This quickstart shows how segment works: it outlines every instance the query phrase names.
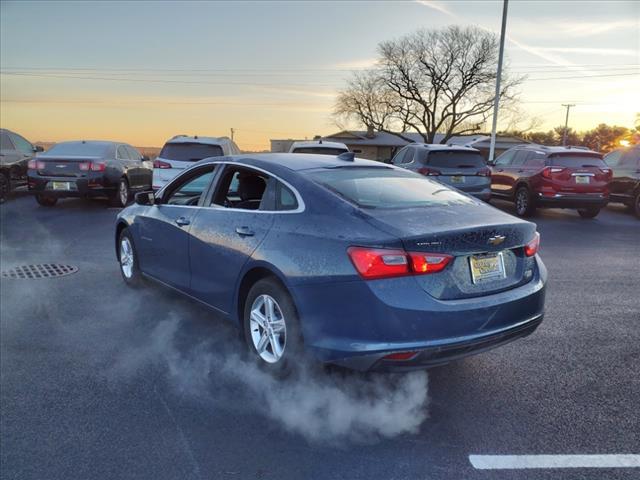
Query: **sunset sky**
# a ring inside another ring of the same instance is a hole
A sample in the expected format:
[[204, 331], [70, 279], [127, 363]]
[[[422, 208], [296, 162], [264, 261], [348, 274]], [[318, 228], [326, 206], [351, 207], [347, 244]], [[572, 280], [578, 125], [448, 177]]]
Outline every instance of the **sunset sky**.
[[[351, 70], [365, 68], [375, 61], [377, 43], [423, 28], [436, 28], [451, 24], [476, 25], [499, 33], [502, 1], [312, 2], [108, 2], [2, 1], [0, 9], [0, 124], [34, 141], [57, 141], [75, 139], [114, 139], [140, 146], [161, 146], [167, 138], [176, 134], [229, 135], [233, 126], [238, 146], [246, 150], [269, 149], [269, 138], [301, 138], [338, 132], [330, 114], [337, 90], [343, 86]], [[563, 103], [575, 103], [569, 125], [581, 131], [603, 122], [633, 127], [636, 112], [640, 112], [640, 2], [530, 1], [510, 1], [505, 52], [512, 72], [528, 76], [520, 88], [523, 113], [542, 118], [541, 130], [564, 124]]]

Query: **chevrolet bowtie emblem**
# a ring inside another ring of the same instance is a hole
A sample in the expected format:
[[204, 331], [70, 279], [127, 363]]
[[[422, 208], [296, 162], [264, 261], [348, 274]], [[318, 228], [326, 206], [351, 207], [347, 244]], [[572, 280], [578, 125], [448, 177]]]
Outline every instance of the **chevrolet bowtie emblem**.
[[505, 236], [501, 235], [495, 235], [497, 236], [493, 236], [488, 239], [488, 243], [495, 246], [500, 244], [503, 243], [506, 238]]

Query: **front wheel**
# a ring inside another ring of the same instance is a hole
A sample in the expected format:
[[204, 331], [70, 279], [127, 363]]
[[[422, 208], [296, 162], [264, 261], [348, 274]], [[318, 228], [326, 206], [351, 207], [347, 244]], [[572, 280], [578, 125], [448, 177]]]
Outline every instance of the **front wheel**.
[[578, 209], [578, 212], [580, 216], [584, 219], [590, 219], [594, 218], [599, 214], [600, 210], [600, 208], [588, 208], [584, 209]]
[[111, 203], [113, 206], [123, 208], [127, 206], [130, 200], [131, 195], [128, 182], [126, 178], [122, 177], [120, 180], [116, 191], [111, 198]]
[[124, 280], [129, 286], [136, 287], [141, 286], [143, 278], [139, 268], [137, 252], [131, 235], [126, 227], [120, 234], [118, 245], [118, 257], [121, 273]]
[[255, 356], [260, 364], [275, 373], [288, 373], [293, 366], [297, 355], [301, 353], [302, 342], [297, 312], [290, 296], [277, 280], [270, 278], [259, 281], [251, 288], [247, 296], [243, 313], [245, 340], [249, 349]]
[[57, 199], [58, 198], [49, 196], [38, 194], [35, 196], [37, 203], [42, 206], [48, 207], [52, 207], [57, 203]]
[[535, 212], [536, 207], [535, 207], [533, 199], [530, 192], [528, 188], [524, 186], [518, 188], [515, 195], [515, 200], [516, 212], [518, 216], [523, 217], [527, 217], [532, 216]]

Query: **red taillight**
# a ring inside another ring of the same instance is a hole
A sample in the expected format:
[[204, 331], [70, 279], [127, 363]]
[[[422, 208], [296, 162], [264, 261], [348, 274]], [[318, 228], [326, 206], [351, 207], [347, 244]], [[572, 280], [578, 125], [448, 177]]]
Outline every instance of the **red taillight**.
[[28, 169], [33, 170], [41, 170], [45, 168], [45, 162], [39, 160], [33, 159], [28, 162]]
[[172, 168], [171, 164], [168, 163], [160, 160], [155, 160], [153, 163], [153, 168], [164, 169], [168, 169]]
[[450, 262], [454, 258], [450, 255], [430, 253], [413, 252], [409, 254], [411, 261], [411, 266], [414, 273], [419, 274], [426, 274], [437, 273], [443, 270]]
[[545, 167], [542, 171], [542, 176], [549, 179], [552, 178], [552, 174], [561, 172], [565, 169], [564, 168], [556, 167]]
[[412, 359], [419, 353], [414, 351], [410, 351], [408, 352], [399, 352], [387, 355], [382, 359], [384, 360], [401, 361], [407, 361]]
[[403, 250], [369, 248], [365, 247], [349, 247], [348, 254], [358, 273], [365, 279], [377, 279], [404, 276], [413, 274], [418, 275], [436, 273], [442, 271], [449, 264], [453, 257], [449, 255], [419, 252], [407, 252]]
[[91, 166], [91, 162], [81, 162], [79, 165], [79, 170], [82, 171], [89, 171]]
[[611, 169], [607, 168], [601, 168], [603, 169], [599, 169], [606, 175], [607, 179], [607, 181], [610, 181], [612, 179], [613, 175], [613, 173]]
[[533, 239], [524, 246], [524, 252], [527, 257], [529, 257], [533, 256], [538, 252], [540, 243], [540, 233], [536, 232]]
[[89, 169], [92, 171], [102, 172], [106, 170], [106, 163], [104, 162], [91, 162], [90, 165]]
[[424, 167], [417, 169], [417, 172], [423, 175], [428, 176], [439, 176], [440, 172], [437, 170], [432, 169]]
[[477, 174], [479, 176], [490, 177], [491, 175], [491, 170], [487, 167], [482, 168]]

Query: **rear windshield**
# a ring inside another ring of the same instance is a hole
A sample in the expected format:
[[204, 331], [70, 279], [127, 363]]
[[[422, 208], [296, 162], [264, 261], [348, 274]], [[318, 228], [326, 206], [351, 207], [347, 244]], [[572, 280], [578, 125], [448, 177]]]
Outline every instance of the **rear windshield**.
[[607, 165], [600, 156], [592, 155], [588, 155], [577, 153], [568, 153], [566, 154], [559, 154], [550, 156], [548, 162], [549, 166], [556, 166], [568, 168], [585, 168], [590, 167], [607, 168]]
[[161, 151], [159, 156], [164, 159], [171, 160], [191, 162], [195, 162], [210, 157], [223, 156], [223, 149], [218, 145], [212, 145], [197, 143], [167, 143]]
[[471, 203], [470, 199], [450, 189], [438, 182], [433, 181], [413, 172], [388, 168], [371, 168], [344, 167], [330, 169], [314, 170], [306, 173], [311, 179], [351, 202], [365, 208], [379, 208], [392, 209], [431, 206], [461, 205]]
[[75, 156], [88, 156], [103, 157], [106, 155], [109, 145], [98, 143], [90, 143], [75, 142], [71, 143], [62, 143], [52, 146], [46, 153], [46, 155]]
[[299, 153], [318, 154], [331, 155], [335, 156], [349, 151], [347, 149], [339, 148], [312, 147], [300, 147], [294, 149], [292, 153]]
[[436, 151], [434, 152], [430, 152], [427, 159], [428, 165], [438, 168], [454, 168], [458, 169], [463, 168], [482, 168], [486, 166], [484, 159], [479, 153], [458, 151]]

